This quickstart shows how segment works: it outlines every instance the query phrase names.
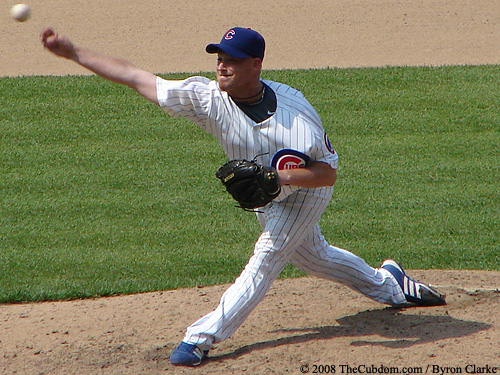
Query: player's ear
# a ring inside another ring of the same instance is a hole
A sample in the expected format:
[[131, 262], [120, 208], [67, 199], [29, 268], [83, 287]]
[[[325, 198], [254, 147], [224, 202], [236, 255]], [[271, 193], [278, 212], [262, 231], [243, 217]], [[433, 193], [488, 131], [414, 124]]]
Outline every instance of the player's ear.
[[262, 59], [258, 58], [254, 58], [254, 68], [261, 70], [262, 68]]

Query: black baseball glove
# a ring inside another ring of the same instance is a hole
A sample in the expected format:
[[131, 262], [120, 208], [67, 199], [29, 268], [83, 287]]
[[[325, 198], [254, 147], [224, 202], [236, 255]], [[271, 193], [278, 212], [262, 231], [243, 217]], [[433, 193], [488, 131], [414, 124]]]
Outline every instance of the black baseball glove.
[[220, 179], [226, 189], [239, 204], [242, 209], [252, 209], [265, 206], [280, 194], [281, 187], [278, 175], [275, 168], [261, 165], [254, 160], [236, 159], [238, 160], [232, 160], [223, 165], [216, 173], [216, 177]]

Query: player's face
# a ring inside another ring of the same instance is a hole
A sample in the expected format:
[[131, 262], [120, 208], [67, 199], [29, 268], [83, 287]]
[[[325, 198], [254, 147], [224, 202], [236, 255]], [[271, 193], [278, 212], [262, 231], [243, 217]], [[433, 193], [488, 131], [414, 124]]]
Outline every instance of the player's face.
[[260, 87], [259, 79], [262, 65], [262, 60], [258, 58], [236, 58], [222, 52], [219, 52], [217, 62], [217, 79], [221, 90], [228, 92], [229, 95], [236, 97], [246, 97], [255, 94], [256, 85]]

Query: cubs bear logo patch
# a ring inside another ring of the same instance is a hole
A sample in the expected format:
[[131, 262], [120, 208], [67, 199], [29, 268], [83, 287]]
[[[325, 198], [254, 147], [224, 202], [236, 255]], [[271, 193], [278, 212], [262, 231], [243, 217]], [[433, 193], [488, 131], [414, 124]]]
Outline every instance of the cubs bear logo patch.
[[310, 159], [307, 155], [295, 150], [289, 149], [283, 149], [276, 153], [273, 157], [272, 162], [272, 166], [278, 170], [286, 170], [291, 169], [302, 168], [306, 167]]
[[328, 137], [325, 131], [324, 136], [324, 138], [325, 144], [327, 148], [330, 153], [335, 154], [335, 150], [334, 150]]
[[335, 154], [335, 150], [333, 149], [332, 144], [331, 144], [329, 139], [328, 138], [328, 134], [327, 136], [325, 132], [324, 138], [325, 136], [325, 143], [326, 147], [328, 150], [329, 151], [333, 154]]

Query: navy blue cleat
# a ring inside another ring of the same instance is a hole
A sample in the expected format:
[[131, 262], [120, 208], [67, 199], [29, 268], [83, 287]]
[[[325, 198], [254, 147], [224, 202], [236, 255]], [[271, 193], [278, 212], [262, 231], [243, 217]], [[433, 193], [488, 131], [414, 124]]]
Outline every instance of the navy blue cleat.
[[191, 366], [191, 367], [200, 365], [202, 361], [206, 358], [208, 354], [208, 350], [202, 351], [198, 346], [184, 342], [181, 342], [179, 346], [171, 353], [170, 360], [171, 364], [178, 366]]
[[400, 264], [399, 264], [393, 260], [385, 260], [381, 267], [390, 272], [396, 279], [404, 293], [407, 302], [422, 306], [437, 306], [446, 304], [445, 297], [429, 285], [417, 281], [412, 279], [406, 275]]

